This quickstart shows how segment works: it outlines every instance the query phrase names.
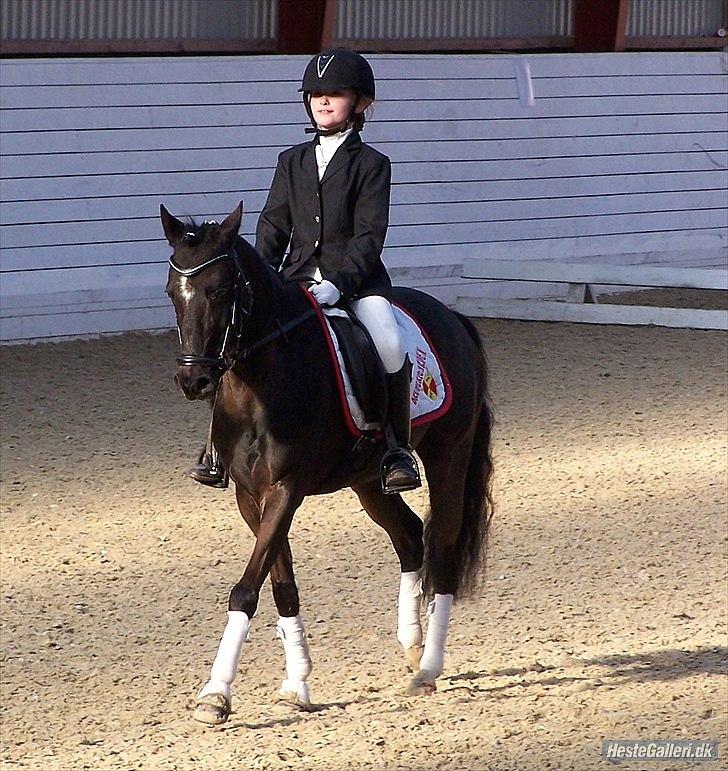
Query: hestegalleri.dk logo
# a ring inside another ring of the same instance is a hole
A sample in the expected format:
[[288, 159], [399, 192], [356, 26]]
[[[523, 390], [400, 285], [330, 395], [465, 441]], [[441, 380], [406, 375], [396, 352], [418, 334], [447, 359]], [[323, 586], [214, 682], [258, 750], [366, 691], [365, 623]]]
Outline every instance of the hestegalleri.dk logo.
[[673, 761], [677, 760], [688, 761], [713, 761], [719, 759], [719, 749], [718, 742], [713, 740], [647, 740], [614, 739], [602, 741], [601, 755], [604, 759], [616, 764], [626, 761]]

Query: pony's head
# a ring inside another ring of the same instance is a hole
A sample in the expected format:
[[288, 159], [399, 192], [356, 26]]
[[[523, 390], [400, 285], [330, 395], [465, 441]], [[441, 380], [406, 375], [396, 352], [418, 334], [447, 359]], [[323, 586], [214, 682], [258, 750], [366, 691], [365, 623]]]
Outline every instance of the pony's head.
[[165, 235], [172, 249], [166, 292], [174, 305], [182, 353], [177, 359], [178, 367], [175, 376], [175, 382], [189, 400], [207, 399], [214, 394], [222, 374], [229, 366], [229, 357], [235, 346], [243, 313], [249, 300], [235, 245], [243, 211], [242, 203], [220, 224], [207, 221], [200, 225], [184, 223], [170, 214], [164, 206], [159, 206]]

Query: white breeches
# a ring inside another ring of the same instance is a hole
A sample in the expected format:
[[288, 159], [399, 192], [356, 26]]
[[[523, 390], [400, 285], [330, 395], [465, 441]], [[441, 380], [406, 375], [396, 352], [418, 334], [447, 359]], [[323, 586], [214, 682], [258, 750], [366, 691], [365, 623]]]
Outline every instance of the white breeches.
[[381, 296], [368, 296], [355, 301], [351, 305], [353, 312], [369, 333], [383, 363], [385, 369], [388, 374], [396, 373], [401, 369], [405, 361], [406, 351], [401, 330], [397, 322], [390, 302]]

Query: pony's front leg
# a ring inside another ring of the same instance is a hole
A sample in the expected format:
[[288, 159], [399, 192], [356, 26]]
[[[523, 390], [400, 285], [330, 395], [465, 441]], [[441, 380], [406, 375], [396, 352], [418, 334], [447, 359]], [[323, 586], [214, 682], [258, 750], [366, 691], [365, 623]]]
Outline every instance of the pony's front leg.
[[288, 534], [294, 511], [300, 503], [301, 497], [294, 498], [288, 490], [280, 484], [271, 489], [265, 497], [265, 501], [256, 535], [256, 542], [251, 556], [242, 578], [233, 588], [230, 594], [228, 609], [228, 620], [211, 671], [210, 677], [198, 696], [194, 717], [198, 721], [213, 725], [224, 723], [230, 715], [232, 698], [232, 684], [235, 678], [242, 646], [248, 637], [250, 622], [256, 611], [261, 587]]
[[309, 690], [306, 681], [312, 670], [312, 665], [303, 622], [300, 613], [299, 597], [293, 571], [292, 555], [287, 539], [271, 570], [271, 580], [274, 598], [279, 614], [277, 625], [277, 634], [283, 645], [286, 663], [286, 677], [282, 683], [278, 694], [280, 698], [308, 710], [311, 705]]
[[246, 612], [229, 610], [227, 623], [211, 671], [210, 678], [198, 695], [194, 717], [197, 721], [216, 726], [227, 721], [231, 711], [232, 695], [231, 687], [235, 678], [242, 646], [249, 637], [250, 617]]
[[312, 664], [306, 638], [306, 633], [300, 614], [293, 617], [279, 617], [277, 625], [278, 636], [282, 640], [286, 661], [286, 677], [283, 681], [278, 693], [281, 699], [291, 702], [304, 709], [310, 709], [311, 703], [309, 690], [306, 681], [312, 670]]

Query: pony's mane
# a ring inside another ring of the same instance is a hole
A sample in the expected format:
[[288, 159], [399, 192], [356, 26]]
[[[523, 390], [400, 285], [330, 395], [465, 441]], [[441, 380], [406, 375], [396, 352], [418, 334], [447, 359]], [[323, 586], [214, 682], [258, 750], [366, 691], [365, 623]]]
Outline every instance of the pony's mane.
[[244, 261], [250, 268], [251, 262], [257, 266], [256, 275], [267, 286], [271, 296], [276, 298], [276, 309], [280, 319], [290, 318], [291, 314], [300, 311], [302, 306], [307, 307], [298, 286], [298, 280], [286, 280], [283, 275], [265, 261], [253, 246], [242, 236], [238, 235], [235, 242], [236, 248]]

